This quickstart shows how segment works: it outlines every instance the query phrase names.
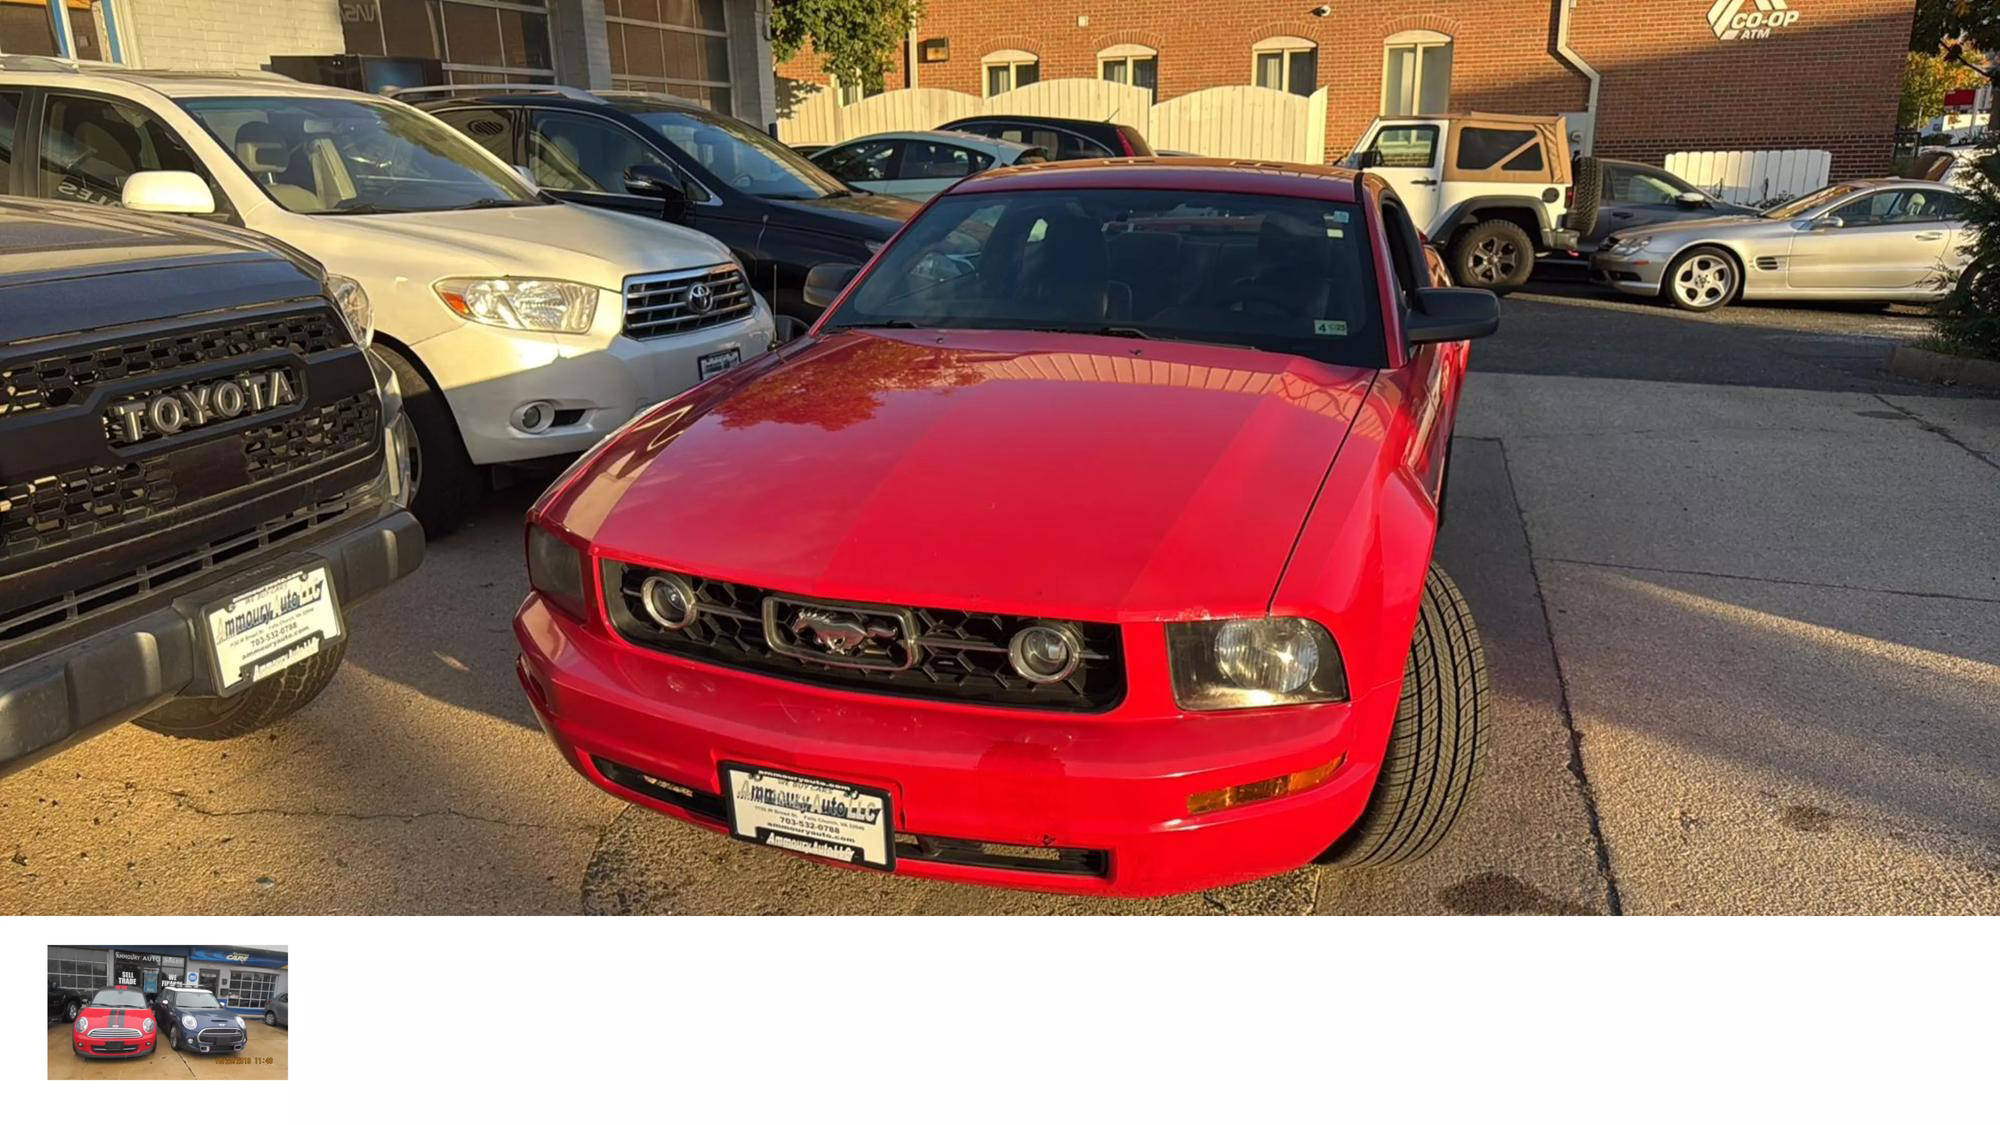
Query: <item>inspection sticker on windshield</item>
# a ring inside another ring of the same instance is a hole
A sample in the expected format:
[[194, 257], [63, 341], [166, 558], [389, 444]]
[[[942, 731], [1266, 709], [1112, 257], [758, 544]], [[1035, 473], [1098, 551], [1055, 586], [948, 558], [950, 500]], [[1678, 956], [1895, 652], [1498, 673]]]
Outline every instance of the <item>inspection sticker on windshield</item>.
[[1346, 321], [1340, 320], [1327, 320], [1315, 319], [1314, 323], [1314, 334], [1322, 336], [1348, 336], [1348, 326]]
[[731, 835], [807, 855], [886, 870], [894, 869], [890, 794], [883, 790], [724, 762], [720, 769], [725, 809]]
[[291, 665], [318, 653], [344, 633], [328, 569], [316, 567], [287, 575], [205, 609], [202, 618], [215, 659], [218, 687], [226, 692], [239, 684], [260, 682]]
[[698, 379], [703, 381], [741, 363], [741, 348], [730, 348], [701, 356], [698, 361]]

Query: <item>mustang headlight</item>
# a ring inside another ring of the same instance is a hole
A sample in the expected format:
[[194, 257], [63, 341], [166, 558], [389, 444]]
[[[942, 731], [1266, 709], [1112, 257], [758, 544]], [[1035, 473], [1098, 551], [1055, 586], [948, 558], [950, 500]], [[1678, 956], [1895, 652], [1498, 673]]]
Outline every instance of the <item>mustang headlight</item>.
[[152, 1018], [148, 1017], [142, 1021], [142, 1031], [146, 1033], [152, 1033], [155, 1028], [155, 1023]]
[[196, 1026], [196, 1021], [192, 1015], [184, 1015], [181, 1020], [182, 1025], [189, 1030], [193, 1030]]
[[354, 278], [329, 273], [326, 278], [326, 290], [346, 324], [351, 336], [359, 347], [366, 349], [372, 344], [373, 326], [372, 306], [364, 289]]
[[449, 278], [436, 283], [433, 290], [454, 313], [474, 322], [499, 327], [572, 334], [588, 332], [594, 318], [599, 290], [592, 285], [551, 279], [479, 278]]
[[1344, 669], [1337, 647], [1327, 630], [1315, 622], [1298, 618], [1265, 618], [1176, 623], [1166, 625], [1174, 692], [1180, 706], [1189, 710], [1223, 710], [1345, 700], [1347, 693]]
[[89, 1030], [89, 1023], [87, 1017], [80, 1016], [76, 1022], [76, 1031], [83, 1034]]
[[531, 587], [577, 618], [588, 620], [584, 554], [578, 548], [548, 529], [531, 522], [527, 534], [528, 569]]

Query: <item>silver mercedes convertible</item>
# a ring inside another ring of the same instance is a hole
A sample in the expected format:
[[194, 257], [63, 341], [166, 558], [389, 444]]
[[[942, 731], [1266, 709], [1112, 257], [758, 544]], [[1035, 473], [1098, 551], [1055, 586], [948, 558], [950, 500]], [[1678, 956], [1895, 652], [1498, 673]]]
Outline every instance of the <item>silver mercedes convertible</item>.
[[1965, 197], [1957, 189], [1937, 182], [1901, 179], [1843, 181], [1753, 215], [1714, 217], [1626, 228], [1603, 243], [1591, 259], [1592, 277], [1626, 294], [1664, 297], [1684, 310], [1707, 312], [1739, 300], [1856, 300], [1878, 302], [1934, 302], [1949, 294], [1970, 252], [1973, 236], [1962, 216]]

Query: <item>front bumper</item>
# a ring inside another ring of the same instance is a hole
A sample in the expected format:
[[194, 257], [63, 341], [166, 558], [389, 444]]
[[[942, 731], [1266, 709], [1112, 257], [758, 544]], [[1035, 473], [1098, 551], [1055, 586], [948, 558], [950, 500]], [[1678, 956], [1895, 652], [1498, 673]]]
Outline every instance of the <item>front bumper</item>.
[[1649, 249], [1631, 257], [1617, 256], [1601, 253], [1593, 255], [1590, 260], [1590, 277], [1596, 282], [1630, 295], [1652, 297], [1661, 292], [1667, 262]]
[[72, 1031], [72, 1044], [76, 1053], [90, 1057], [116, 1058], [148, 1054], [155, 1048], [157, 1032], [127, 1039], [92, 1039]]
[[194, 607], [251, 587], [264, 573], [320, 564], [329, 567], [343, 612], [415, 570], [423, 558], [424, 542], [418, 522], [403, 509], [385, 505], [384, 512], [366, 523], [274, 557], [262, 558], [223, 577], [177, 594], [173, 603], [113, 624], [91, 636], [14, 667], [0, 668], [0, 770], [18, 768], [37, 757], [129, 720], [183, 693], [201, 694], [206, 675]]
[[[1035, 890], [1138, 897], [1204, 889], [1291, 870], [1312, 861], [1354, 823], [1367, 803], [1393, 721], [1399, 687], [1393, 684], [1347, 704], [1210, 714], [1142, 714], [1129, 705], [1098, 715], [1076, 715], [919, 701], [828, 689], [640, 650], [581, 625], [531, 594], [515, 620], [523, 652], [518, 671], [539, 719], [559, 750], [584, 777], [617, 796], [718, 832], [726, 830], [720, 811], [720, 762], [731, 761], [886, 789], [892, 796], [898, 873]], [[1345, 764], [1317, 789], [1196, 817], [1187, 815], [1189, 795], [1317, 767], [1345, 755]], [[958, 846], [969, 843], [1038, 850], [1039, 867]], [[1165, 643], [1159, 633], [1128, 626], [1128, 650], [1157, 641], [1163, 667]]]
[[[515, 331], [469, 324], [413, 346], [416, 353], [444, 393], [472, 461], [478, 464], [517, 462], [581, 452], [626, 422], [639, 410], [686, 391], [700, 381], [700, 358], [736, 348], [746, 363], [766, 352], [776, 338], [771, 314], [760, 300], [750, 317], [689, 332], [640, 341], [614, 332], [620, 320], [608, 321], [614, 331], [573, 336]], [[563, 422], [536, 434], [522, 431], [511, 424], [517, 410], [530, 402], [549, 402]]]

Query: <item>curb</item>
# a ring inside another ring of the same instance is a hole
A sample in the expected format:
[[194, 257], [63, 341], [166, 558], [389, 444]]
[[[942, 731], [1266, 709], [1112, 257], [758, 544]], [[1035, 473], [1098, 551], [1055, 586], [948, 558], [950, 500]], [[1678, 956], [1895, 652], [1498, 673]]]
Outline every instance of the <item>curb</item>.
[[1949, 355], [1899, 343], [1893, 350], [1888, 360], [1888, 370], [1892, 375], [1938, 385], [1972, 387], [2000, 391], [2000, 362]]

